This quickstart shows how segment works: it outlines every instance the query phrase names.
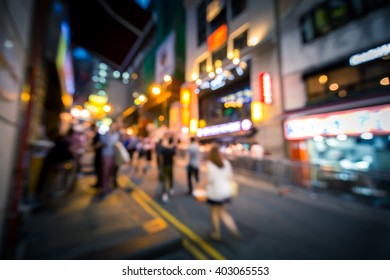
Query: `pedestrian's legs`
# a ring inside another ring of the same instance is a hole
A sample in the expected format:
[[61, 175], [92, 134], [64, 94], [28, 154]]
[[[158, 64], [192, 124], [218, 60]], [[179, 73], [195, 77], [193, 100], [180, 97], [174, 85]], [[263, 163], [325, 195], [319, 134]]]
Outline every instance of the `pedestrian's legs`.
[[212, 230], [211, 237], [214, 239], [218, 240], [221, 238], [220, 225], [220, 213], [219, 215], [220, 210], [220, 206], [218, 205], [212, 205], [211, 208], [211, 219], [213, 231]]
[[221, 206], [221, 208], [219, 214], [222, 221], [226, 226], [231, 234], [235, 236], [239, 236], [239, 232], [235, 222], [231, 215], [227, 212], [224, 206]]
[[188, 189], [188, 194], [191, 195], [193, 190], [192, 183], [192, 174], [193, 170], [192, 166], [187, 166], [186, 170], [187, 172]]

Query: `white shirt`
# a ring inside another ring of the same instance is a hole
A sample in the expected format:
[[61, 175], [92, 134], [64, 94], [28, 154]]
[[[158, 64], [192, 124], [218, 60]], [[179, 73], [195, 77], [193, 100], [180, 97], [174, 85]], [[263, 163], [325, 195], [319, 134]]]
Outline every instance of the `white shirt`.
[[231, 197], [231, 190], [229, 182], [230, 178], [233, 176], [231, 164], [228, 160], [224, 159], [223, 161], [224, 165], [221, 169], [210, 161], [207, 162], [207, 178], [208, 182], [206, 186], [207, 197], [212, 200], [219, 201], [226, 199]]
[[189, 165], [196, 168], [199, 168], [200, 162], [200, 156], [199, 145], [195, 143], [193, 143], [188, 147], [189, 161]]

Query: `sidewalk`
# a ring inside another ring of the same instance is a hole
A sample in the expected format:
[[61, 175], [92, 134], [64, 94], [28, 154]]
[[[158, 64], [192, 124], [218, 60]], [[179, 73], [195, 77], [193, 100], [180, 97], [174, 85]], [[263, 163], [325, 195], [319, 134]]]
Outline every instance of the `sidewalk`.
[[19, 258], [24, 259], [154, 259], [181, 246], [181, 238], [180, 234], [160, 218], [156, 216], [141, 203], [135, 193], [125, 189], [123, 185], [118, 189], [114, 191], [104, 200], [96, 199], [95, 191], [91, 186], [95, 181], [95, 176], [84, 176], [79, 179], [76, 189], [72, 194], [47, 209], [34, 213], [27, 213], [25, 220], [26, 237], [19, 249]]

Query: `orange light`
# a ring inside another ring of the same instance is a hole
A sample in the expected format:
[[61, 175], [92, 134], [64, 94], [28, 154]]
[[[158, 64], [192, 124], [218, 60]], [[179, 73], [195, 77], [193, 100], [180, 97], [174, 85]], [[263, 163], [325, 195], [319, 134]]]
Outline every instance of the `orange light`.
[[190, 132], [191, 134], [195, 134], [198, 128], [198, 120], [194, 118], [190, 119]]
[[226, 24], [223, 24], [218, 28], [209, 36], [207, 40], [208, 44], [208, 51], [212, 52], [218, 48], [227, 41], [227, 39], [228, 29]]
[[251, 112], [252, 120], [254, 123], [259, 122], [263, 119], [262, 104], [260, 101], [252, 101], [251, 106]]
[[162, 115], [160, 115], [158, 119], [159, 119], [160, 122], [163, 122], [165, 119], [166, 118]]
[[159, 86], [153, 86], [151, 90], [154, 95], [159, 95], [161, 92], [161, 87]]
[[190, 103], [190, 98], [191, 100], [190, 95], [191, 95], [189, 89], [185, 88], [182, 88], [181, 90], [180, 97], [180, 101], [183, 107], [186, 108], [187, 108]]

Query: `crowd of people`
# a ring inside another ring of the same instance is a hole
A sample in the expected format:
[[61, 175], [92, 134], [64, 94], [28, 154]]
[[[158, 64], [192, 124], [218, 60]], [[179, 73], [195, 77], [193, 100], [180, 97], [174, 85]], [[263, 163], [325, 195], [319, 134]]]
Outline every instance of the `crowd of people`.
[[[117, 123], [113, 122], [108, 131], [104, 134], [99, 133], [99, 128], [94, 124], [90, 126], [89, 141], [80, 141], [81, 135], [75, 138], [73, 129], [64, 137], [57, 135], [55, 139], [55, 146], [49, 153], [46, 167], [56, 161], [73, 160], [77, 168], [77, 172], [81, 172], [81, 157], [87, 151], [93, 151], [94, 157], [93, 163], [96, 181], [92, 187], [96, 189], [97, 196], [103, 200], [118, 186], [117, 177], [121, 164], [125, 163], [129, 169], [132, 176], [138, 177], [142, 176], [152, 168], [156, 168], [161, 189], [161, 199], [163, 203], [168, 203], [175, 193], [174, 170], [175, 158], [177, 154], [179, 142], [178, 138], [172, 133], [167, 132], [160, 140], [153, 139], [148, 135], [141, 136], [131, 135], [121, 132]], [[202, 149], [195, 137], [191, 137], [190, 142], [185, 151], [185, 168], [187, 183], [187, 195], [195, 196], [194, 188], [204, 188], [207, 196], [207, 202], [211, 208], [211, 218], [213, 230], [211, 236], [215, 239], [221, 239], [220, 221], [222, 221], [233, 235], [238, 236], [239, 232], [232, 217], [227, 213], [225, 205], [231, 201], [232, 197], [229, 181], [233, 179], [232, 168], [229, 161], [223, 157], [219, 145], [213, 144], [208, 146], [207, 169], [206, 175], [201, 178], [200, 171]], [[122, 146], [128, 154], [125, 161], [118, 161], [118, 156], [123, 157], [118, 146]]]

